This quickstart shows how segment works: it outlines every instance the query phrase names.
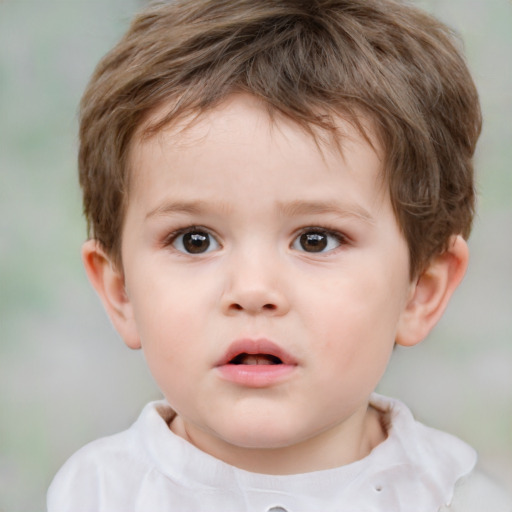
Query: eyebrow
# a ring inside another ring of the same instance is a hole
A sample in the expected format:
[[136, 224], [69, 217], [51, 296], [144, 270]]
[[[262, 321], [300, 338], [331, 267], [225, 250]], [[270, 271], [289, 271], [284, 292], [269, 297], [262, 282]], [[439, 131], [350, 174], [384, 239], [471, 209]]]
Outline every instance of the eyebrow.
[[[344, 205], [334, 201], [310, 201], [294, 200], [294, 201], [283, 203], [278, 203], [278, 211], [283, 215], [289, 217], [301, 215], [309, 215], [332, 214], [341, 218], [351, 217], [356, 218], [370, 224], [375, 224], [375, 219], [366, 209], [359, 205], [353, 204]], [[169, 202], [158, 206], [147, 213], [146, 218], [147, 219], [157, 216], [164, 216], [176, 214], [181, 214], [196, 215], [210, 213], [216, 211], [222, 211], [229, 212], [231, 209], [226, 203], [198, 200], [194, 201], [185, 201]]]
[[230, 210], [227, 206], [219, 202], [215, 202], [211, 203], [206, 201], [197, 200], [195, 201], [187, 201], [167, 202], [156, 207], [146, 214], [146, 219], [157, 216], [163, 216], [175, 214], [184, 214], [195, 215], [207, 213], [213, 210]]
[[287, 203], [280, 203], [279, 209], [283, 215], [292, 217], [297, 215], [320, 214], [333, 214], [339, 217], [354, 217], [367, 223], [371, 224], [375, 224], [375, 219], [366, 209], [359, 205], [355, 204], [349, 204], [345, 205], [335, 201], [302, 201], [298, 200]]

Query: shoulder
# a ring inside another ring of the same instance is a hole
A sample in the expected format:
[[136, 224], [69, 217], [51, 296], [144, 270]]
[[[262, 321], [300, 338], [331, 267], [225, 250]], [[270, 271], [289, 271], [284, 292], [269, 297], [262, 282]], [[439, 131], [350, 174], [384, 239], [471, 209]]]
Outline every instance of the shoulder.
[[475, 469], [468, 475], [458, 480], [455, 487], [453, 499], [449, 505], [442, 508], [439, 512], [480, 512], [484, 511], [493, 512], [512, 512], [512, 498], [497, 484], [482, 471]]
[[104, 510], [110, 512], [124, 512], [131, 509], [135, 498], [139, 492], [141, 483], [153, 476], [155, 469], [144, 443], [146, 438], [151, 435], [154, 427], [163, 422], [157, 411], [158, 402], [153, 402], [146, 406], [136, 422], [126, 431], [91, 442], [83, 447], [70, 457], [57, 473], [48, 489], [47, 504], [49, 512], [100, 512]]
[[118, 434], [100, 439], [86, 445], [69, 458], [59, 471], [53, 480], [48, 491], [47, 500], [49, 512], [61, 512], [65, 511], [84, 512], [95, 510], [100, 510], [100, 501], [104, 500], [105, 494], [116, 493], [116, 488], [122, 486], [129, 490], [131, 485], [140, 474], [148, 470], [140, 450], [137, 449], [137, 442], [131, 429]]
[[447, 503], [438, 512], [512, 512], [512, 501], [505, 491], [477, 467], [477, 455], [474, 449], [453, 435], [426, 426], [415, 420], [408, 408], [398, 400], [374, 394], [372, 398], [372, 405], [387, 414], [388, 440], [392, 442], [393, 454], [398, 453], [407, 468], [411, 470], [406, 482], [410, 483], [416, 474], [420, 479], [422, 484], [415, 490], [418, 497], [422, 490], [428, 489], [428, 495], [436, 498], [432, 508], [437, 508], [439, 503]]

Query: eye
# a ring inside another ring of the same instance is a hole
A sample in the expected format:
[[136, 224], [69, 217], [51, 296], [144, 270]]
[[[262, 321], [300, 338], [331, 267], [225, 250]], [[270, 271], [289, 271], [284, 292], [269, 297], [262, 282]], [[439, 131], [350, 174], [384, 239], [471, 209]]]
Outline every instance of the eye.
[[204, 230], [194, 228], [179, 232], [172, 237], [171, 244], [174, 248], [181, 252], [189, 254], [200, 254], [210, 252], [219, 248], [219, 244], [211, 234]]
[[293, 242], [292, 247], [293, 249], [310, 253], [316, 253], [327, 252], [335, 249], [344, 243], [345, 238], [342, 234], [317, 228], [313, 228], [301, 233]]

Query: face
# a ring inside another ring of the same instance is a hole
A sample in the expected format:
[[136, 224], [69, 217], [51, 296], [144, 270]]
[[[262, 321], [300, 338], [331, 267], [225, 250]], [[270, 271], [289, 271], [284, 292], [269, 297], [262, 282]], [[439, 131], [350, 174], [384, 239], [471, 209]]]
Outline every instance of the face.
[[411, 290], [407, 245], [394, 217], [389, 197], [379, 178], [381, 158], [351, 126], [339, 118], [343, 150], [332, 146], [317, 147], [313, 138], [290, 121], [280, 119], [270, 122], [263, 106], [248, 96], [235, 96], [184, 130], [171, 128], [148, 140], [135, 142], [130, 159], [134, 174], [123, 232], [122, 253], [126, 294], [133, 316], [129, 328], [142, 347], [150, 369], [163, 394], [177, 412], [187, 437], [204, 450], [228, 461], [230, 450], [278, 450], [334, 438], [349, 430], [360, 431], [370, 396], [382, 376], [393, 348], [398, 324]]

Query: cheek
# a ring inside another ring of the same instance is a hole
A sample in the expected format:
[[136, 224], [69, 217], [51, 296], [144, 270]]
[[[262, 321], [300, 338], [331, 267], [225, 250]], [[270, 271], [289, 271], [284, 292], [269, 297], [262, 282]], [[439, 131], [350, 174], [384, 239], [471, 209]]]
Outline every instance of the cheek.
[[214, 304], [213, 296], [212, 283], [194, 271], [185, 271], [177, 272], [167, 266], [150, 263], [146, 266], [153, 270], [140, 274], [140, 278], [133, 285], [133, 301], [137, 324], [153, 332], [168, 332], [172, 330], [177, 333], [181, 331], [193, 328], [204, 316], [206, 304]]
[[144, 322], [140, 324], [142, 350], [151, 374], [167, 400], [174, 402], [176, 394], [179, 396], [193, 389], [190, 383], [196, 379], [197, 372], [202, 368], [199, 356], [202, 348], [197, 342], [200, 337], [197, 317], [182, 303], [174, 302], [165, 304], [158, 304], [159, 311], [155, 310], [148, 311]]
[[383, 322], [368, 318], [364, 312], [346, 309], [346, 314], [337, 314], [336, 323], [330, 323], [331, 329], [326, 324], [321, 337], [321, 352], [316, 354], [318, 358], [315, 362], [322, 369], [319, 376], [325, 386], [338, 388], [338, 392], [345, 398], [345, 394], [349, 389], [354, 392], [363, 390], [366, 394], [373, 391], [384, 374], [393, 350], [395, 335], [394, 329], [383, 325]]
[[176, 284], [167, 287], [164, 282], [160, 281], [140, 287], [138, 295], [141, 299], [134, 303], [134, 316], [143, 351], [150, 366], [179, 366], [181, 362], [191, 357], [194, 347], [192, 342], [196, 335], [202, 314], [198, 311], [197, 302], [189, 291], [180, 287]]
[[365, 358], [370, 367], [374, 362], [379, 365], [388, 361], [390, 351], [393, 347], [400, 310], [399, 301], [393, 295], [386, 281], [368, 276], [360, 279], [347, 279], [325, 287], [310, 298], [317, 305], [310, 309], [309, 322], [316, 332], [317, 342], [321, 345], [323, 354], [332, 355], [332, 364], [338, 364], [341, 360], [350, 369], [355, 362]]

